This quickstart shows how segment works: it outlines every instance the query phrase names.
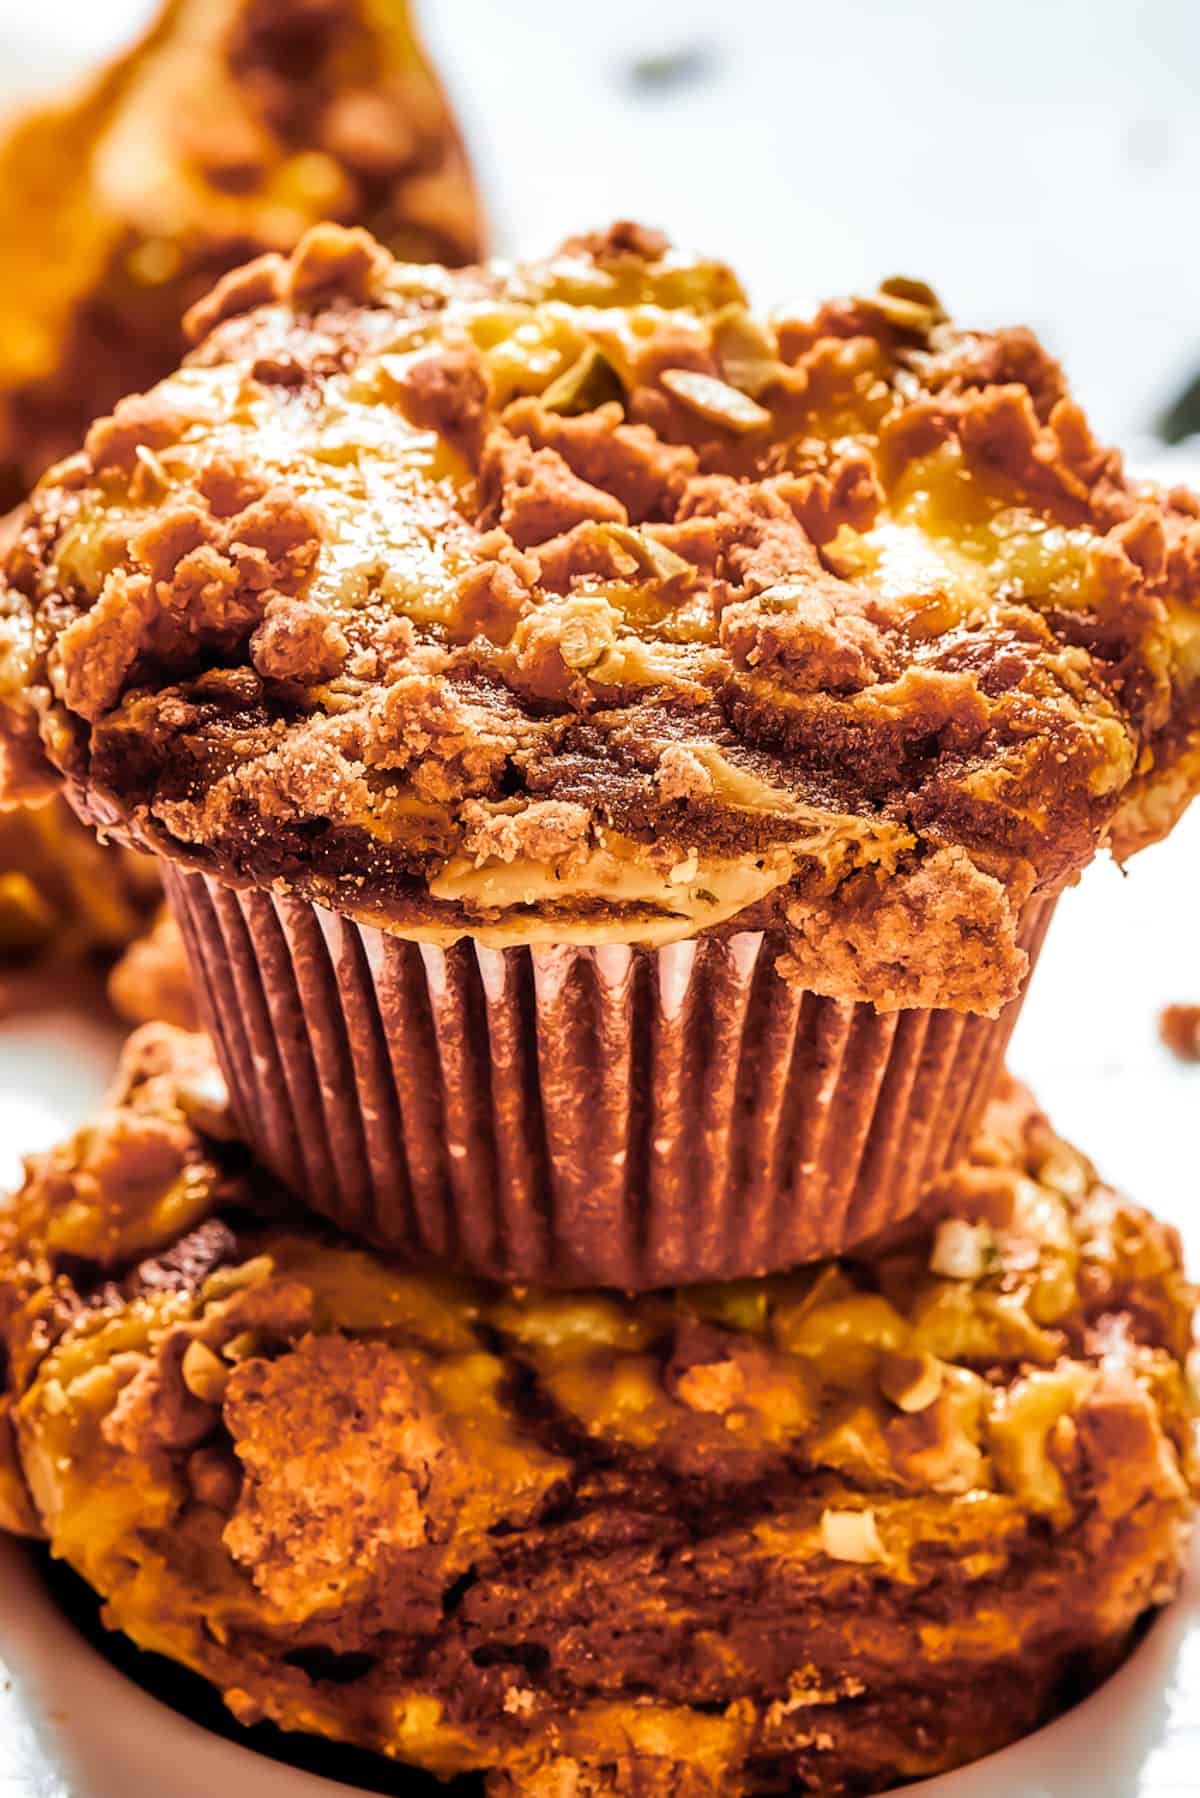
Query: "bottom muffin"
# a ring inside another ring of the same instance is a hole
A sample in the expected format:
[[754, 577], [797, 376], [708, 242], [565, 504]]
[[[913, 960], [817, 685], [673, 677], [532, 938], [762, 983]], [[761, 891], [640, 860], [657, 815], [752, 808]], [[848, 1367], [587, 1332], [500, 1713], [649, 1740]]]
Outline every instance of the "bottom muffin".
[[845, 1260], [775, 1279], [640, 1297], [504, 1291], [419, 1276], [301, 1221], [231, 1140], [204, 1040], [153, 1026], [132, 1038], [111, 1109], [66, 1146], [31, 1163], [25, 1188], [0, 1215], [0, 1325], [8, 1348], [0, 1507], [8, 1527], [37, 1532], [101, 1593], [109, 1626], [209, 1677], [237, 1716], [353, 1742], [444, 1775], [482, 1769], [494, 1795], [866, 1793], [961, 1764], [1027, 1732], [1120, 1657], [1140, 1616], [1176, 1591], [1197, 1482], [1193, 1401], [1186, 1373], [1194, 1302], [1173, 1232], [1110, 1192], [1013, 1086], [996, 1098], [972, 1155], [932, 1193], [923, 1224]]

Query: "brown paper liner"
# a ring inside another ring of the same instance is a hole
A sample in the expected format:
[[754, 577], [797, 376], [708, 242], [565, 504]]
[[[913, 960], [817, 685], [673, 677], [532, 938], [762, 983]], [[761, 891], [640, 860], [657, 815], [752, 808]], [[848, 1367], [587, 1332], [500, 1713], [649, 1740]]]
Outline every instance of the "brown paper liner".
[[[837, 1253], [912, 1212], [924, 1188], [963, 1148], [996, 1074], [1020, 1006], [1018, 997], [996, 1021], [942, 1010], [888, 1014], [794, 989], [774, 971], [783, 941], [763, 932], [702, 938], [650, 951], [621, 946], [488, 949], [466, 939], [446, 949], [383, 934], [307, 904], [164, 869], [240, 1125], [259, 1157], [305, 1200], [344, 1229], [411, 1259], [511, 1282], [645, 1289], [667, 1284], [755, 1276]], [[1022, 943], [1035, 959], [1053, 909], [1053, 899], [1032, 903], [1023, 920]]]

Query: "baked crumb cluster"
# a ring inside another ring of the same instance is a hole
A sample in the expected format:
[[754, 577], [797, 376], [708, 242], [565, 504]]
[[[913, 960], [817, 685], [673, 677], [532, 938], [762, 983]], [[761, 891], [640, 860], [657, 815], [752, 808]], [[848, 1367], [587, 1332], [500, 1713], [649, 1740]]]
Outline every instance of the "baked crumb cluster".
[[405, 258], [462, 262], [480, 254], [482, 234], [477, 202], [456, 124], [413, 32], [407, 0], [164, 0], [141, 42], [79, 93], [21, 119], [0, 142], [0, 510], [21, 498], [50, 461], [76, 448], [93, 418], [173, 368], [182, 350], [179, 318], [222, 272], [263, 250], [290, 250], [310, 225], [327, 218], [365, 223]]
[[1017, 991], [1028, 962], [1017, 933], [1025, 902], [1070, 880], [1103, 842], [1122, 857], [1169, 828], [1200, 774], [1200, 501], [1133, 483], [1092, 435], [1055, 365], [1026, 331], [958, 332], [924, 286], [894, 280], [874, 296], [761, 319], [727, 267], [682, 256], [654, 232], [621, 224], [536, 265], [450, 272], [398, 264], [365, 234], [318, 227], [288, 262], [272, 255], [227, 278], [190, 318], [199, 346], [181, 370], [147, 395], [125, 401], [41, 487], [7, 566], [4, 684], [10, 797], [58, 772], [78, 810], [101, 828], [226, 879], [293, 890], [356, 916], [434, 940], [663, 942], [707, 931], [768, 926], [786, 933], [783, 969], [801, 985], [840, 998], [994, 1012]]
[[237, 1715], [356, 1742], [440, 1773], [486, 1769], [493, 1793], [867, 1792], [950, 1767], [1017, 1737], [1052, 1711], [1064, 1676], [1111, 1665], [1140, 1612], [1175, 1591], [1196, 1480], [1194, 1405], [1185, 1374], [1193, 1303], [1174, 1233], [1110, 1192], [1014, 1087], [1001, 1090], [971, 1159], [943, 1181], [921, 1225], [849, 1259], [776, 1279], [644, 1296], [511, 1292], [420, 1276], [295, 1221], [233, 1143], [205, 1042], [158, 1026], [133, 1038], [110, 1109], [64, 1148], [31, 1163], [26, 1186], [0, 1218], [0, 1315], [9, 1379], [0, 1419], [0, 1510], [8, 1526], [43, 1535], [105, 1598], [107, 1623], [213, 1679]]

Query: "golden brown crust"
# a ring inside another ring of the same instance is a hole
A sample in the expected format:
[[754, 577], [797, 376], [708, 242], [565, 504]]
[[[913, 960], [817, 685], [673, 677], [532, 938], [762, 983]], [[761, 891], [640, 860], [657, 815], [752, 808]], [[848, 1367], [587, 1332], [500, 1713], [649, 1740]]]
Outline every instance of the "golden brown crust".
[[[10, 1527], [34, 1527], [105, 1596], [110, 1625], [206, 1674], [238, 1715], [355, 1742], [444, 1774], [485, 1769], [492, 1794], [870, 1792], [951, 1767], [1014, 1739], [1054, 1710], [1065, 1675], [1100, 1676], [1118, 1657], [1139, 1614], [1177, 1589], [1196, 1486], [1195, 1403], [1185, 1375], [1195, 1295], [1183, 1276], [1177, 1234], [1110, 1192], [1016, 1087], [1002, 1085], [971, 1156], [931, 1192], [924, 1221], [847, 1259], [780, 1278], [621, 1299], [607, 1294], [511, 1292], [424, 1277], [279, 1216], [279, 1199], [221, 1134], [220, 1111], [204, 1101], [205, 1043], [157, 1028], [133, 1038], [110, 1111], [34, 1171], [0, 1250], [0, 1319], [10, 1386], [0, 1403], [0, 1513]], [[186, 1165], [195, 1202], [166, 1243], [160, 1222]], [[127, 1148], [151, 1123], [173, 1144], [171, 1156]], [[57, 1238], [63, 1183], [74, 1194], [75, 1234]]]
[[170, 370], [183, 348], [180, 319], [225, 270], [262, 251], [287, 251], [317, 220], [363, 221], [404, 257], [462, 262], [481, 253], [482, 233], [476, 198], [455, 121], [417, 40], [404, 0], [380, 8], [364, 0], [167, 0], [141, 41], [78, 94], [17, 122], [0, 145], [0, 507], [23, 495], [48, 463], [75, 448], [92, 418]]
[[365, 235], [323, 226], [296, 251], [231, 276], [191, 324], [204, 338], [183, 372], [94, 427], [85, 450], [42, 487], [7, 565], [7, 739], [28, 766], [35, 734], [84, 815], [162, 853], [239, 882], [290, 889], [407, 933], [543, 935], [556, 919], [604, 939], [659, 941], [766, 920], [793, 929], [795, 977], [882, 1008], [941, 1004], [994, 1013], [1016, 992], [1027, 963], [1015, 943], [1023, 903], [1070, 880], [1111, 833], [1124, 853], [1168, 826], [1198, 771], [1200, 517], [1187, 497], [1139, 488], [1092, 438], [1058, 371], [1027, 333], [962, 334], [915, 283], [770, 324], [751, 316], [728, 269], [679, 256], [654, 234], [623, 225], [526, 269], [424, 270], [392, 263]]

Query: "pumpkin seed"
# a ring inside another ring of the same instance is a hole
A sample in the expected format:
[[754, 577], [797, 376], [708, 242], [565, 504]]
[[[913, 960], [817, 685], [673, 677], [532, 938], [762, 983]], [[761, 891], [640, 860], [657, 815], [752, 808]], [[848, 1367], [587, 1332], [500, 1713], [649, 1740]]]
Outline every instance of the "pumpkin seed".
[[229, 1367], [202, 1341], [195, 1339], [188, 1344], [181, 1361], [181, 1371], [184, 1384], [192, 1395], [203, 1402], [218, 1405], [222, 1402], [230, 1373]]
[[739, 433], [745, 433], [770, 425], [771, 413], [745, 393], [724, 381], [699, 371], [684, 369], [667, 369], [660, 376], [660, 384], [673, 396], [689, 409], [708, 421]]
[[934, 326], [945, 321], [947, 316], [935, 293], [926, 283], [898, 275], [883, 281], [875, 294], [866, 297], [866, 303], [874, 308], [896, 327], [920, 335], [927, 335]]
[[773, 333], [743, 306], [735, 304], [722, 308], [712, 321], [713, 338], [724, 376], [732, 386], [756, 399], [784, 373], [786, 365], [779, 359], [777, 343]]
[[580, 357], [550, 383], [541, 396], [541, 402], [548, 410], [563, 415], [578, 415], [595, 409], [606, 401], [623, 398], [623, 390], [611, 363], [593, 346], [589, 346]]
[[645, 535], [634, 527], [616, 524], [597, 524], [595, 532], [620, 546], [635, 559], [638, 572], [662, 583], [693, 577], [696, 571], [694, 565], [664, 545]]

